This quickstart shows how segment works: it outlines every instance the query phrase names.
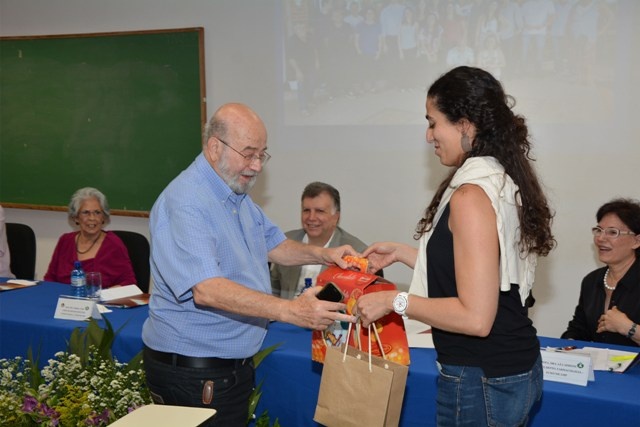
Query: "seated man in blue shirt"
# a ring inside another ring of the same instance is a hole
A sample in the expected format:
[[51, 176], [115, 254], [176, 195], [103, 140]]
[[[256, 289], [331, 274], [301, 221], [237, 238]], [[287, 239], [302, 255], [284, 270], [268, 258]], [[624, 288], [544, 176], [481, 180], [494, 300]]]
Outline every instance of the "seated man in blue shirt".
[[267, 133], [264, 124], [254, 111], [242, 104], [226, 104], [217, 110], [204, 130], [202, 152], [191, 165], [169, 184], [155, 202], [150, 215], [151, 267], [154, 283], [149, 306], [149, 317], [143, 326], [144, 364], [148, 384], [155, 403], [174, 405], [208, 407], [216, 409], [217, 413], [207, 426], [246, 426], [249, 398], [255, 382], [252, 357], [261, 347], [270, 319], [321, 330], [336, 321], [354, 322], [356, 318], [339, 312], [346, 308], [344, 304], [318, 300], [315, 295], [319, 289], [312, 289], [296, 300], [279, 299], [271, 294], [268, 261], [284, 265], [321, 264], [336, 264], [343, 268], [350, 267], [341, 257], [357, 254], [352, 247], [323, 248], [287, 239], [281, 230], [271, 222], [247, 194], [270, 156], [267, 152]]

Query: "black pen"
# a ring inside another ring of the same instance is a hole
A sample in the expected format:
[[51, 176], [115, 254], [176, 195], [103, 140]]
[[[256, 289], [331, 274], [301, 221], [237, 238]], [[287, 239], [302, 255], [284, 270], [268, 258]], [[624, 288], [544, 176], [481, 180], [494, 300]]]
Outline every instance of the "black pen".
[[608, 370], [610, 371], [608, 372], [613, 372], [617, 370], [617, 369], [622, 367], [622, 363], [618, 362], [615, 366], [610, 366]]

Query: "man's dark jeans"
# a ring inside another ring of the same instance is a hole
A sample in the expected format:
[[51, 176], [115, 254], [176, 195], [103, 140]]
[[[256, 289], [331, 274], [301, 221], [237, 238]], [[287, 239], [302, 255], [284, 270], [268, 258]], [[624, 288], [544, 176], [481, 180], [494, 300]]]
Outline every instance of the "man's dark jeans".
[[[212, 408], [217, 411], [216, 415], [203, 426], [212, 427], [245, 427], [247, 422], [249, 398], [254, 386], [254, 370], [252, 359], [248, 359], [245, 364], [227, 368], [205, 369], [188, 368], [159, 362], [148, 355], [145, 350], [144, 357], [144, 365], [147, 381], [154, 403], [161, 404]], [[207, 405], [204, 401], [211, 400]]]

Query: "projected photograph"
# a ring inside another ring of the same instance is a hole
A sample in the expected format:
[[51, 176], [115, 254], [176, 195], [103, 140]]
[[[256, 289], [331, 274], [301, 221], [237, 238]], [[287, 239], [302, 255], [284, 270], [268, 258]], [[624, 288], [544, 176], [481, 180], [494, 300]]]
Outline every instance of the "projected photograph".
[[[579, 122], [594, 114], [612, 114], [616, 88], [614, 82], [615, 69], [624, 69], [625, 53], [615, 49], [619, 44], [621, 15], [628, 0], [387, 0], [286, 0], [283, 9], [283, 99], [285, 125], [390, 125], [423, 124], [425, 94], [429, 84], [446, 70], [461, 65], [479, 66], [489, 71], [504, 83], [508, 93], [513, 94], [525, 110], [538, 111], [536, 119], [543, 122]], [[568, 110], [561, 107], [568, 96], [580, 108]], [[628, 28], [626, 37], [636, 37], [636, 28]]]

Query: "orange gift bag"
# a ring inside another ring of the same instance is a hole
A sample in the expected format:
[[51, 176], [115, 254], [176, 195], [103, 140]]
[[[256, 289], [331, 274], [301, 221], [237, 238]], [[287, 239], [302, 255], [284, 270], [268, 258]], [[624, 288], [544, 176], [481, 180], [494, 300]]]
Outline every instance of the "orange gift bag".
[[[396, 285], [381, 277], [371, 274], [349, 270], [344, 270], [336, 266], [327, 269], [317, 276], [317, 286], [323, 286], [330, 282], [338, 286], [344, 295], [343, 302], [347, 304], [347, 313], [351, 315], [357, 299], [362, 295], [373, 292], [397, 289]], [[387, 360], [402, 365], [409, 365], [410, 361], [408, 342], [402, 317], [394, 312], [392, 312], [375, 322], [376, 331], [382, 341], [380, 345], [377, 344], [375, 335], [371, 337], [375, 345], [372, 350], [374, 356], [383, 357]], [[368, 330], [363, 328], [347, 340], [347, 331], [350, 324], [346, 322], [336, 322], [324, 331], [313, 330], [312, 335], [312, 360], [320, 362], [324, 362], [327, 349], [331, 347], [340, 347], [347, 342], [350, 346], [359, 348], [358, 342], [366, 343], [370, 339]]]

